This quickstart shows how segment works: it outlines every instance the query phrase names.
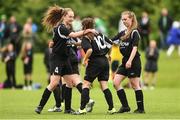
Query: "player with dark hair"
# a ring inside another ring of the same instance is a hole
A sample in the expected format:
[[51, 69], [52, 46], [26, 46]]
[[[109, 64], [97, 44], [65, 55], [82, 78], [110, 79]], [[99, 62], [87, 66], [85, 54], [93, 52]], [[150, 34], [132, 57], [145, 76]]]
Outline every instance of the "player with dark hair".
[[[96, 35], [92, 34], [93, 33], [89, 33], [83, 37], [82, 40], [82, 44], [81, 42], [82, 47], [85, 52], [85, 56], [83, 61], [83, 65], [86, 66], [86, 71], [83, 83], [83, 88], [81, 96], [81, 104], [80, 109], [74, 113], [78, 115], [80, 114], [84, 114], [87, 112], [85, 108], [85, 107], [89, 100], [89, 90], [91, 85], [95, 79], [96, 78], [98, 78], [99, 84], [100, 82], [101, 89], [103, 92], [107, 103], [109, 108], [108, 109], [108, 113], [111, 114], [115, 113], [116, 111], [113, 104], [113, 100], [111, 92], [108, 87], [109, 71], [109, 62], [107, 57], [106, 56], [106, 55], [109, 51], [112, 45], [112, 41], [110, 40], [100, 33]], [[94, 19], [90, 18], [84, 18], [82, 22], [83, 30], [92, 29], [94, 28]]]

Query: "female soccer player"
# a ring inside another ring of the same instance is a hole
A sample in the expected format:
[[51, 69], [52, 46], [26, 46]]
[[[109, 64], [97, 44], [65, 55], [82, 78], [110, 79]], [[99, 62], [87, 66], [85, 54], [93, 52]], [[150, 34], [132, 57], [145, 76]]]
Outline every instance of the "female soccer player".
[[[106, 56], [106, 55], [109, 51], [112, 45], [112, 41], [107, 38], [103, 35], [99, 33], [98, 35], [95, 35], [91, 33], [89, 33], [83, 37], [82, 40], [82, 44], [81, 42], [82, 47], [85, 52], [86, 53], [83, 61], [83, 65], [87, 66], [86, 69], [86, 74], [84, 78], [83, 84], [83, 88], [81, 96], [81, 104], [80, 108], [75, 114], [79, 115], [80, 114], [84, 114], [87, 112], [85, 108], [85, 107], [89, 100], [89, 90], [90, 86], [97, 77], [101, 86], [101, 90], [103, 91], [106, 101], [109, 107], [108, 109], [108, 113], [112, 114], [116, 112], [115, 108], [114, 108], [112, 96], [111, 92], [108, 87], [109, 71], [109, 62], [107, 57]], [[94, 28], [94, 20], [91, 18], [85, 18], [82, 23], [83, 27], [83, 30], [92, 29]]]
[[122, 13], [122, 19], [123, 23], [127, 28], [127, 29], [117, 34], [112, 40], [113, 41], [119, 41], [119, 45], [120, 51], [121, 52], [123, 56], [122, 60], [122, 64], [119, 67], [113, 81], [116, 91], [117, 89], [117, 94], [122, 105], [118, 112], [119, 113], [129, 112], [130, 110], [124, 89], [120, 86], [123, 80], [127, 77], [129, 78], [131, 84], [133, 89], [135, 90], [136, 100], [138, 108], [133, 112], [136, 113], [145, 113], [144, 109], [143, 94], [142, 90], [141, 89], [140, 82], [141, 68], [141, 64], [140, 55], [138, 51], [138, 43], [140, 39], [140, 37], [139, 33], [137, 29], [137, 22], [136, 17], [134, 13], [130, 11], [125, 11], [123, 12]]
[[[50, 73], [51, 71], [50, 83], [45, 90], [38, 106], [35, 110], [36, 113], [40, 114], [43, 108], [48, 100], [51, 93], [56, 87], [59, 83], [59, 81], [62, 75], [67, 71], [68, 71], [71, 66], [70, 65], [68, 62], [68, 55], [69, 55], [67, 51], [68, 51], [66, 44], [66, 43], [69, 38], [70, 37], [74, 38], [79, 37], [90, 32], [94, 33], [97, 32], [93, 29], [89, 29], [85, 31], [73, 32], [72, 32], [67, 28], [71, 26], [74, 17], [74, 13], [72, 9], [68, 8], [64, 9], [56, 5], [55, 6], [49, 7], [49, 8], [46, 13], [44, 18], [43, 19], [43, 25], [45, 25], [49, 31], [52, 30], [53, 32], [53, 41], [54, 43], [51, 56], [50, 57]], [[67, 87], [72, 85], [71, 84], [70, 81], [66, 80]]]
[[[54, 92], [53, 90], [56, 102], [56, 106], [53, 108], [48, 110], [48, 111], [53, 112], [61, 112], [60, 108], [57, 107], [57, 106], [64, 98], [65, 102], [65, 109], [64, 113], [71, 113], [75, 112], [71, 107], [72, 90], [72, 87], [75, 86], [81, 94], [82, 90], [82, 86], [81, 79], [79, 73], [78, 63], [77, 52], [77, 45], [78, 47], [81, 43], [78, 39], [74, 39], [72, 38], [68, 40], [68, 44], [67, 45], [69, 53], [69, 57], [68, 60], [69, 64], [71, 64], [71, 71], [66, 71], [62, 76], [63, 79], [61, 80], [63, 84], [62, 85], [62, 100], [57, 101], [56, 98], [60, 98], [57, 96], [60, 96], [61, 93], [59, 92]], [[86, 110], [89, 112], [91, 112], [93, 108], [95, 102], [91, 99], [90, 99], [86, 107]], [[69, 87], [65, 87], [65, 90], [63, 94], [63, 85], [66, 84], [64, 79], [68, 79], [66, 80], [71, 81], [71, 86]], [[56, 90], [57, 88], [54, 90]]]

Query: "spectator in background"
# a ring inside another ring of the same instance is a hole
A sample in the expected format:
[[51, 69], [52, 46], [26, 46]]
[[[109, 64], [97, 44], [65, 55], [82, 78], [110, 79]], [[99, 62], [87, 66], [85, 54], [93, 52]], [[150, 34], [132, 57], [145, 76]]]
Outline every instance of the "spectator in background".
[[24, 65], [24, 76], [25, 84], [23, 89], [26, 90], [32, 90], [32, 77], [33, 61], [33, 54], [32, 43], [30, 42], [24, 42], [22, 48], [21, 52], [22, 56], [22, 60]]
[[4, 45], [6, 34], [7, 29], [6, 16], [4, 15], [1, 16], [0, 27], [0, 47], [1, 49]]
[[169, 32], [167, 38], [167, 44], [170, 45], [167, 51], [167, 56], [171, 56], [171, 55], [177, 45], [178, 47], [178, 54], [180, 57], [180, 22], [176, 21], [174, 21], [172, 27]]
[[166, 49], [167, 47], [166, 40], [168, 32], [170, 29], [172, 25], [173, 20], [172, 19], [169, 15], [167, 8], [163, 8], [161, 12], [161, 17], [159, 18], [158, 27], [159, 25], [160, 37], [160, 48], [162, 49]]
[[16, 71], [15, 67], [16, 53], [15, 54], [13, 43], [12, 45], [11, 43], [7, 45], [3, 50], [3, 60], [6, 64], [6, 70], [7, 80], [5, 81], [4, 86], [6, 88], [16, 88], [16, 84], [15, 69]]
[[19, 37], [21, 29], [21, 27], [17, 22], [15, 16], [11, 16], [10, 18], [10, 22], [8, 26], [9, 35], [10, 41], [10, 43], [12, 43], [15, 49], [16, 54], [18, 55], [20, 51], [20, 44]]
[[144, 89], [147, 89], [147, 87], [150, 87], [151, 90], [153, 90], [156, 84], [156, 78], [157, 80], [156, 76], [157, 77], [158, 66], [157, 64], [159, 56], [159, 51], [157, 47], [156, 42], [155, 40], [151, 40], [150, 43], [149, 47], [147, 48], [146, 49], [146, 54], [145, 52], [146, 58], [145, 70], [144, 83]]
[[35, 40], [36, 39], [35, 34], [34, 32], [36, 31], [33, 32], [33, 29], [32, 18], [28, 18], [26, 22], [23, 27], [23, 30], [22, 34], [23, 42], [31, 42], [33, 45]]
[[142, 39], [141, 40], [141, 48], [143, 51], [147, 48], [145, 47], [148, 47], [149, 41], [150, 27], [150, 20], [147, 12], [143, 12], [142, 15], [142, 16], [139, 22], [140, 34]]
[[105, 23], [101, 18], [97, 17], [94, 18], [95, 24], [95, 29], [99, 32], [106, 36], [108, 36], [107, 28], [106, 27]]

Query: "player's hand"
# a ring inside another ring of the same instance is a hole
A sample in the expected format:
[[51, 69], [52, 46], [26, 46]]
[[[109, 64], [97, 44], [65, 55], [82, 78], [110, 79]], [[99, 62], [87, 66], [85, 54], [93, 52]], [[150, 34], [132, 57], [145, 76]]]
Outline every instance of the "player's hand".
[[89, 33], [90, 32], [97, 35], [98, 33], [99, 32], [94, 29], [89, 29]]
[[85, 60], [84, 58], [82, 64], [85, 68], [88, 64], [88, 60], [90, 59]]
[[29, 60], [29, 58], [27, 56], [24, 60], [24, 63], [27, 64], [28, 64]]
[[48, 45], [50, 49], [51, 48], [52, 48], [54, 44], [53, 40], [52, 42], [51, 40]]
[[127, 61], [125, 66], [127, 70], [128, 69], [131, 68], [131, 64], [133, 64], [129, 61]]
[[5, 63], [9, 61], [10, 59], [10, 57], [8, 55], [4, 60]]

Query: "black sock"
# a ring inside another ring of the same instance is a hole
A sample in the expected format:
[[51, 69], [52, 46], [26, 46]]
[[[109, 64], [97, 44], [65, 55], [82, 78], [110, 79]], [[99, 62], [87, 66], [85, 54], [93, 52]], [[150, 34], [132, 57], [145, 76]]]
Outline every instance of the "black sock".
[[65, 96], [65, 94], [66, 84], [63, 84], [62, 87], [62, 102], [64, 102]]
[[121, 90], [117, 91], [117, 94], [121, 103], [123, 107], [129, 107], [128, 103], [124, 89], [119, 89]]
[[144, 110], [144, 105], [143, 98], [143, 94], [142, 90], [136, 90], [135, 92], [136, 98], [137, 106], [139, 110]]
[[81, 104], [80, 109], [83, 110], [84, 109], [86, 105], [89, 101], [90, 97], [89, 99], [89, 88], [84, 88], [83, 90], [82, 88], [81, 99]]
[[71, 108], [71, 104], [72, 92], [72, 88], [66, 87], [65, 90], [65, 97], [64, 95], [65, 99], [65, 110], [70, 110]]
[[81, 94], [82, 92], [82, 83], [79, 83], [76, 87]]
[[25, 81], [25, 86], [28, 86], [28, 82], [26, 78]]
[[112, 110], [113, 106], [114, 108], [113, 103], [112, 96], [111, 92], [108, 88], [103, 91], [107, 104], [108, 102], [109, 109], [107, 110]]
[[61, 105], [61, 101], [60, 90], [60, 86], [58, 84], [55, 90], [54, 88], [53, 94], [54, 92], [54, 96], [56, 103], [56, 107], [60, 107]]
[[41, 106], [43, 109], [44, 106], [47, 102], [51, 94], [51, 91], [50, 91], [46, 88], [43, 93], [39, 106]]
[[29, 85], [32, 86], [32, 80], [29, 80]]

